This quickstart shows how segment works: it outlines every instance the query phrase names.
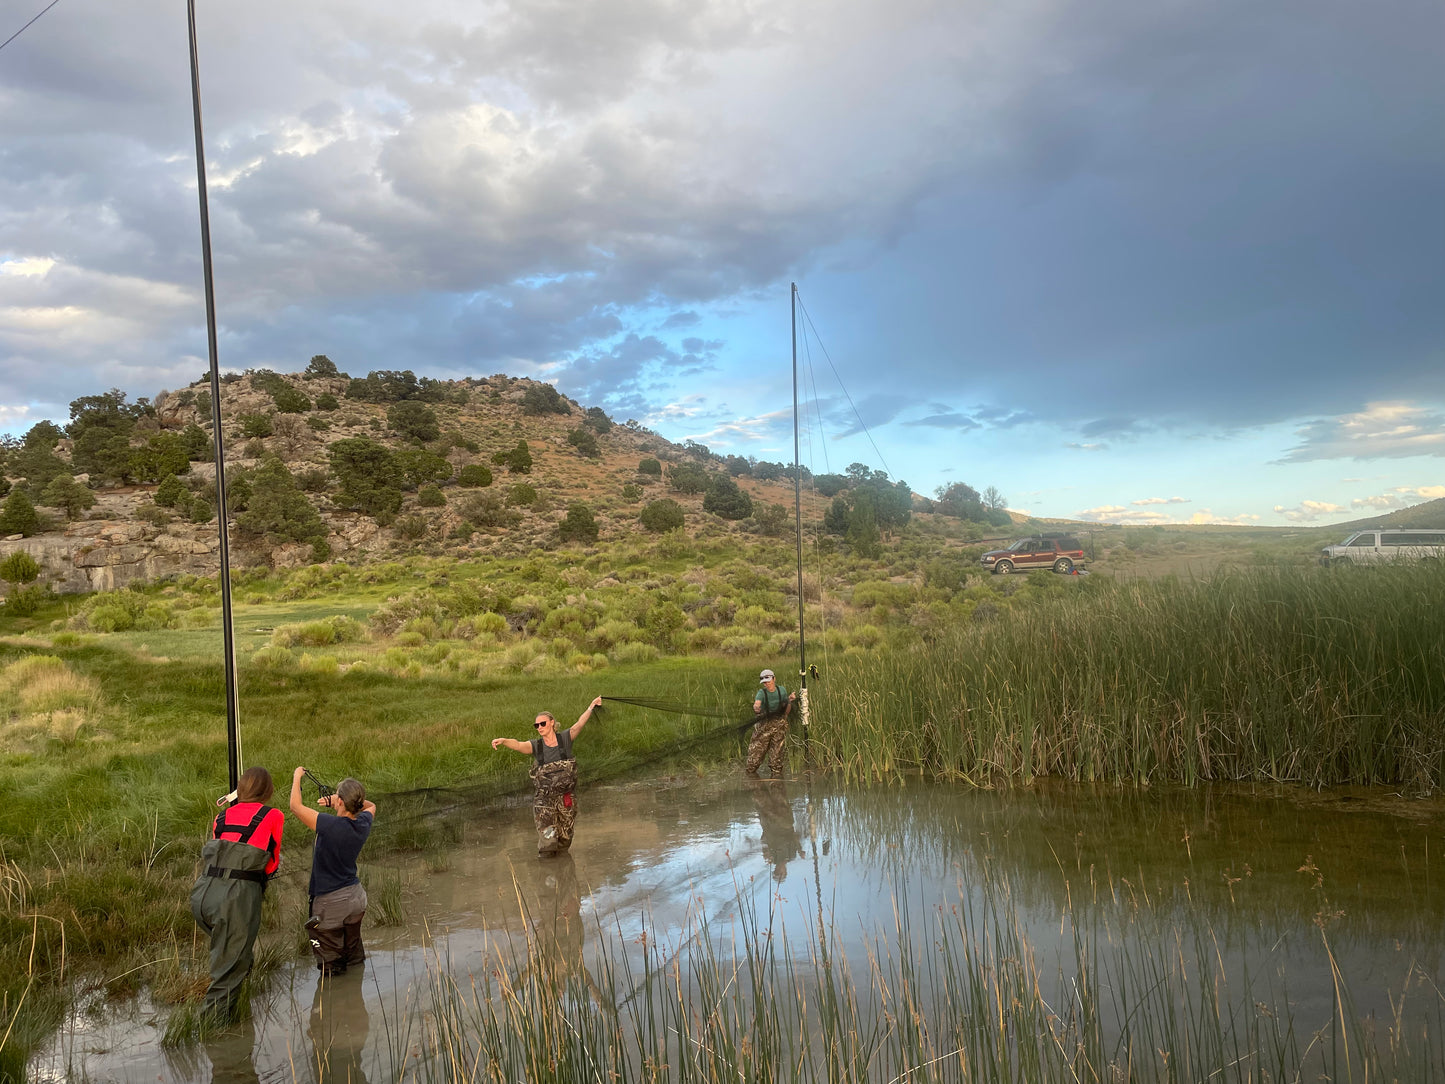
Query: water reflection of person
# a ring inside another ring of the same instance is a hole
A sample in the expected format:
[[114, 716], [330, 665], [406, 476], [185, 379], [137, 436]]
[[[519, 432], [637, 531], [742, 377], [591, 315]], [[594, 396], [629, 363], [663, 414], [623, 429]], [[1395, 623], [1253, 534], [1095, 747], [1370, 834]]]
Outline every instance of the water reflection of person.
[[318, 1084], [368, 1084], [362, 1060], [369, 1030], [369, 1017], [363, 996], [362, 975], [353, 973], [321, 977], [318, 982], [308, 1024], [308, 1036], [312, 1045], [313, 1063]]
[[572, 855], [563, 853], [557, 861], [540, 868], [533, 924], [533, 938], [530, 946], [528, 971], [554, 983], [559, 991], [573, 975], [581, 978], [598, 1006], [611, 1009], [604, 1002], [601, 990], [586, 966], [584, 956], [585, 937], [581, 908], [582, 896]]
[[748, 787], [757, 806], [763, 854], [771, 866], [773, 879], [780, 883], [785, 880], [788, 863], [794, 858], [803, 855], [802, 839], [796, 828], [792, 808], [788, 801], [786, 785], [779, 781], [765, 781], [758, 779], [748, 779]]
[[[237, 1026], [218, 1032], [210, 1032], [203, 1041], [206, 1055], [211, 1065], [210, 1081], [214, 1084], [259, 1084], [259, 1077], [253, 1061], [256, 1042], [255, 1015]], [[178, 1075], [177, 1079], [197, 1079], [193, 1067], [188, 1067], [191, 1071], [183, 1075]]]

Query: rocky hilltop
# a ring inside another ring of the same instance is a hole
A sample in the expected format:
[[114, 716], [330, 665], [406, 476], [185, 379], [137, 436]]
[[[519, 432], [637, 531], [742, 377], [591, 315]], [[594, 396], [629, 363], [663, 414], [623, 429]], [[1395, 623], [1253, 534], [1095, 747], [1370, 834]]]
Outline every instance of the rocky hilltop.
[[[206, 381], [130, 403], [120, 391], [77, 399], [65, 430], [45, 421], [5, 448], [1, 559], [20, 549], [41, 565], [41, 583], [62, 592], [108, 590], [177, 573], [214, 574], [220, 567], [211, 425], [219, 414], [225, 448], [233, 565], [287, 567], [325, 559], [355, 560], [406, 552], [510, 555], [565, 542], [607, 542], [644, 529], [642, 512], [661, 501], [649, 526], [778, 534], [791, 525], [792, 483], [783, 465], [716, 456], [699, 444], [676, 445], [632, 421], [620, 423], [533, 380], [503, 375], [438, 382], [399, 371], [352, 378], [320, 356], [300, 375], [255, 371], [225, 376], [216, 411]], [[811, 492], [810, 512], [821, 516], [828, 498]]]

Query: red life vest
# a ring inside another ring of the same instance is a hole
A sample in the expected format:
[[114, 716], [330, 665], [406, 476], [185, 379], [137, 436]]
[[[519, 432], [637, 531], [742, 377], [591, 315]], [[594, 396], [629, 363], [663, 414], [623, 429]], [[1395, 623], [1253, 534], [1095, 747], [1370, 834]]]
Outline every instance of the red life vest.
[[[284, 819], [280, 810], [261, 803], [238, 803], [217, 815], [213, 823], [213, 839], [222, 839], [254, 846], [267, 851], [270, 856], [264, 870], [266, 874], [274, 873], [279, 865], [279, 848]], [[237, 824], [231, 816], [239, 812], [245, 817], [249, 806], [254, 809], [247, 821]]]

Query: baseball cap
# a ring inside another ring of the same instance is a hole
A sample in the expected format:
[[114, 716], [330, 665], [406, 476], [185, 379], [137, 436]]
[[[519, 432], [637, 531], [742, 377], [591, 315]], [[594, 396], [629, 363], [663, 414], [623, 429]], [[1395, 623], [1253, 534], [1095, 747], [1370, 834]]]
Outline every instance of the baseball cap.
[[760, 674], [759, 681], [767, 681], [775, 678], [774, 672], [770, 669], [764, 669]]

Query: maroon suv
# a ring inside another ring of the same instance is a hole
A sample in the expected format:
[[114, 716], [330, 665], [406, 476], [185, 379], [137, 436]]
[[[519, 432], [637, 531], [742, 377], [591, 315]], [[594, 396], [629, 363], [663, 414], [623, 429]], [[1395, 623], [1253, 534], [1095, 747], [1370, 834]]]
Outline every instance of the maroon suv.
[[1049, 568], [1058, 573], [1069, 573], [1076, 564], [1083, 564], [1084, 552], [1079, 540], [1069, 537], [1030, 537], [1013, 542], [1007, 549], [988, 551], [981, 556], [981, 564], [996, 573], [1007, 574], [1017, 569], [1026, 570]]

